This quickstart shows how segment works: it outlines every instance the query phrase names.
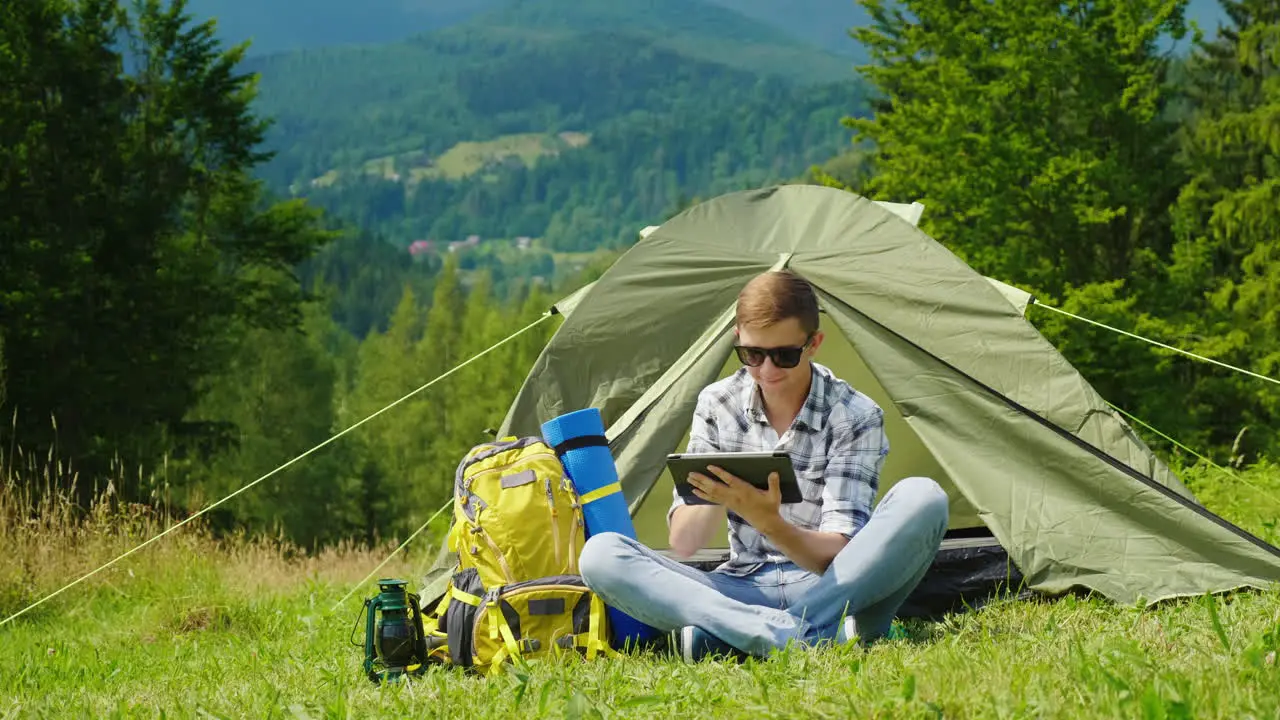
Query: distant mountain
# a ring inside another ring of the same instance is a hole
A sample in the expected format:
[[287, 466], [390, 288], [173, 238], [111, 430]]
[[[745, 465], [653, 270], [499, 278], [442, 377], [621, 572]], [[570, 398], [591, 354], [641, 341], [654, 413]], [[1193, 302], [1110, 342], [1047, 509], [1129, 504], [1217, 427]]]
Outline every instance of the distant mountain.
[[[836, 0], [788, 0], [789, 15], [765, 0], [473, 0], [466, 8], [451, 0], [431, 5], [433, 14], [415, 14], [418, 0], [377, 0], [361, 8], [371, 19], [382, 9], [443, 26], [399, 41], [311, 48], [251, 57], [243, 69], [260, 74], [259, 112], [274, 120], [267, 142], [276, 155], [261, 173], [276, 191], [304, 196], [336, 216], [404, 246], [473, 248], [468, 239], [525, 238], [556, 252], [576, 252], [625, 242], [628, 234], [688, 199], [795, 178], [847, 148], [850, 134], [839, 118], [866, 112], [865, 89], [856, 76], [856, 56], [828, 51], [796, 36], [825, 31], [833, 48], [851, 15], [829, 22], [821, 19], [840, 10]], [[860, 12], [854, 0], [842, 12]], [[227, 4], [241, 0], [195, 0]]]
[[[250, 54], [257, 56], [282, 52], [345, 45], [371, 45], [398, 41], [426, 32], [458, 25], [490, 12], [514, 5], [520, 14], [519, 0], [284, 0], [189, 0], [188, 9], [196, 18], [217, 18], [222, 39], [231, 42], [251, 41]], [[868, 15], [856, 0], [683, 0], [675, 6], [676, 14], [697, 14], [699, 5], [712, 4], [773, 27], [796, 39], [860, 61], [866, 56], [849, 34], [849, 29], [869, 23]], [[1219, 23], [1227, 18], [1217, 0], [1190, 0], [1187, 16], [1198, 21], [1211, 36]], [[582, 22], [573, 6], [561, 6], [565, 23]], [[633, 2], [620, 0], [614, 4], [634, 16]]]
[[520, 0], [472, 17], [467, 22], [395, 43], [315, 49], [251, 58], [244, 69], [261, 74], [259, 109], [276, 121], [270, 140], [281, 155], [269, 170], [275, 181], [290, 184], [318, 177], [331, 169], [407, 152], [423, 152], [436, 157], [463, 141], [487, 141], [507, 134], [587, 131], [604, 120], [634, 112], [662, 113], [676, 107], [726, 101], [724, 96], [747, 92], [760, 82], [808, 85], [855, 80], [853, 61], [804, 43], [771, 26], [708, 3], [683, 0]]
[[[222, 38], [230, 42], [251, 41], [251, 56], [340, 45], [375, 44], [398, 41], [418, 34], [457, 25], [497, 10], [512, 18], [533, 14], [545, 22], [547, 13], [561, 13], [554, 20], [568, 26], [585, 27], [608, 13], [588, 2], [581, 8], [561, 4], [553, 9], [540, 9], [518, 0], [309, 0], [189, 0], [188, 9], [198, 18], [217, 18]], [[640, 0], [613, 3], [624, 15], [634, 18], [650, 17], [649, 24], [681, 17], [708, 17], [701, 7], [709, 4], [741, 14], [784, 33], [789, 40], [808, 43], [846, 56], [857, 54], [857, 44], [847, 35], [847, 28], [864, 22], [867, 16], [855, 0], [683, 0], [655, 5]]]
[[539, 238], [556, 251], [579, 251], [617, 243], [685, 198], [791, 179], [842, 150], [849, 138], [839, 119], [863, 109], [862, 87], [851, 60], [799, 40], [782, 30], [711, 3], [686, 0], [521, 0], [477, 14], [464, 22], [397, 42], [302, 50], [250, 58], [243, 69], [260, 74], [258, 110], [275, 121], [267, 140], [276, 157], [262, 169], [264, 177], [276, 190], [305, 196], [337, 216], [405, 246], [426, 247], [469, 238]]
[[706, 0], [787, 32], [793, 36], [833, 52], [860, 59], [866, 56], [860, 46], [849, 34], [851, 28], [870, 24], [869, 15], [856, 0]]
[[744, 0], [596, 0], [514, 0], [503, 6], [475, 16], [466, 23], [467, 27], [544, 33], [551, 32], [570, 32], [583, 34], [614, 33], [641, 36], [658, 45], [689, 56], [764, 75], [779, 76], [807, 82], [823, 82], [851, 78], [855, 69], [848, 57], [842, 57], [800, 39], [773, 24], [752, 18], [731, 9], [732, 4]]
[[388, 43], [402, 40], [413, 35], [458, 24], [481, 12], [500, 5], [506, 0], [188, 0], [188, 11], [198, 19], [216, 18], [220, 37], [227, 43], [251, 42], [249, 54], [253, 56], [342, 45]]

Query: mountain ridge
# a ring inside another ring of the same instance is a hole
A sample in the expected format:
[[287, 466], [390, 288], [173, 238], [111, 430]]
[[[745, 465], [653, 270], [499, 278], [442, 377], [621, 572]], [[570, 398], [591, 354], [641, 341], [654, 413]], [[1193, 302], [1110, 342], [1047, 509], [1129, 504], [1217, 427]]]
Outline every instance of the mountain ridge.
[[[358, 5], [347, 0], [311, 0], [301, 21], [297, 0], [189, 0], [188, 10], [197, 19], [217, 18], [220, 38], [231, 45], [249, 40], [248, 56], [254, 57], [334, 46], [371, 45], [402, 41], [414, 36], [463, 24], [487, 13], [501, 10], [513, 0], [366, 0]], [[685, 0], [691, 4], [712, 5], [774, 27], [817, 48], [863, 62], [867, 54], [849, 34], [851, 28], [868, 25], [870, 17], [856, 0], [709, 0]], [[1199, 22], [1210, 37], [1216, 34], [1217, 25], [1228, 20], [1218, 0], [1189, 0], [1186, 16]]]
[[[706, 3], [689, 0], [640, 0], [624, 7], [604, 0], [522, 0], [456, 25], [391, 43], [304, 50], [247, 58], [243, 69], [260, 74], [258, 108], [275, 122], [267, 138], [278, 154], [267, 171], [276, 187], [292, 187], [371, 160], [415, 153], [437, 158], [455, 144], [529, 133], [588, 132], [598, 123], [632, 112], [664, 113], [705, 93], [732, 93], [764, 83], [808, 85], [858, 81], [851, 60], [812, 47], [773, 28]], [[677, 10], [695, 6], [699, 12], [674, 18]]]
[[[259, 0], [188, 0], [188, 10], [198, 19], [214, 18], [218, 21], [219, 35], [227, 43], [249, 42], [248, 55], [253, 57], [325, 47], [379, 44], [402, 41], [421, 34], [465, 24], [487, 16], [491, 19], [527, 11], [526, 6], [539, 4], [525, 0], [369, 0], [359, 5], [344, 0], [314, 0], [307, 4], [306, 22], [299, 22], [298, 4], [285, 0], [264, 3]], [[677, 7], [667, 5], [667, 20], [693, 15], [706, 15], [708, 8], [732, 14], [738, 19], [728, 21], [740, 25], [744, 20], [770, 28], [790, 41], [845, 56], [861, 55], [857, 43], [848, 36], [847, 29], [866, 21], [866, 12], [853, 0], [793, 0], [784, 10], [773, 0], [678, 0]], [[583, 4], [560, 7], [570, 21], [585, 14], [582, 10], [593, 3], [589, 0]], [[635, 15], [636, 2], [612, 5]]]

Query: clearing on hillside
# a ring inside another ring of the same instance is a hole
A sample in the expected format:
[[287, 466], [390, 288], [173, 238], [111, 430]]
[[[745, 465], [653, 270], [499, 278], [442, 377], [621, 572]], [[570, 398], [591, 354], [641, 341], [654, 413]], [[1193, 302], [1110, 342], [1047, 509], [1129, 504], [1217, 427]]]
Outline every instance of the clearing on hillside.
[[[540, 133], [524, 133], [499, 136], [491, 140], [459, 142], [437, 158], [432, 158], [420, 150], [375, 158], [362, 163], [358, 172], [412, 185], [425, 179], [459, 180], [506, 162], [517, 161], [526, 167], [534, 167], [540, 158], [559, 155], [563, 151], [584, 147], [591, 141], [590, 133], [567, 131], [556, 134]], [[312, 187], [328, 187], [353, 171], [331, 170], [311, 181]]]

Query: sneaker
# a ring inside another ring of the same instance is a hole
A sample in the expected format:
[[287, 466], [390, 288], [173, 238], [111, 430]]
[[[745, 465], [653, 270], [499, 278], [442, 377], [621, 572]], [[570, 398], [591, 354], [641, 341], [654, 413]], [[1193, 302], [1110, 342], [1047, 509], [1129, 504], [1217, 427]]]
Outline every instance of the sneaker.
[[836, 643], [841, 645], [857, 641], [858, 644], [866, 644], [860, 637], [854, 617], [851, 615], [845, 617], [841, 622], [836, 634]]
[[[861, 639], [854, 616], [846, 616], [841, 622], [837, 632], [836, 643], [841, 644], [849, 643], [856, 640], [858, 644], [864, 646], [869, 644], [865, 638]], [[883, 638], [890, 641], [895, 640], [909, 639], [909, 635], [899, 621], [893, 621]]]
[[747, 658], [749, 654], [732, 646], [699, 627], [690, 625], [682, 628], [673, 635], [673, 646], [685, 663], [696, 663], [707, 656], [721, 656], [741, 661]]

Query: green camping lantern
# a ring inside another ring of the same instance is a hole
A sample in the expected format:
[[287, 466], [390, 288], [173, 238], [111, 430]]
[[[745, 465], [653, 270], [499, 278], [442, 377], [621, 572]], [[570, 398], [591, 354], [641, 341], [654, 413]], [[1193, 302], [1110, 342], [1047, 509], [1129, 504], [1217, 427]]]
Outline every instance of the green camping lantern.
[[380, 592], [376, 597], [366, 600], [365, 655], [364, 668], [371, 681], [378, 683], [385, 679], [394, 682], [407, 673], [420, 674], [425, 667], [427, 651], [418, 595], [407, 591], [407, 582], [396, 579], [383, 579], [378, 581]]

